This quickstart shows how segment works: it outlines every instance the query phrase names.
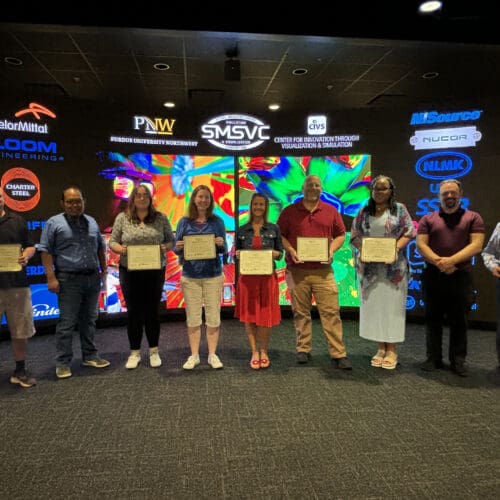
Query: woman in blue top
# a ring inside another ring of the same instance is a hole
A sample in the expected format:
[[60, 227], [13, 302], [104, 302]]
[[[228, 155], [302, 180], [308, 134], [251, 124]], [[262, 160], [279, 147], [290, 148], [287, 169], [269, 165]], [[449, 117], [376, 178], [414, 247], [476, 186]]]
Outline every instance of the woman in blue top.
[[[199, 354], [199, 348], [201, 336], [202, 314], [203, 306], [205, 309], [206, 327], [208, 350], [208, 363], [215, 369], [221, 369], [223, 365], [216, 353], [220, 327], [220, 307], [223, 284], [222, 262], [220, 254], [227, 253], [226, 234], [222, 219], [213, 214], [214, 200], [210, 189], [205, 185], [199, 185], [194, 190], [188, 206], [188, 214], [178, 222], [174, 252], [179, 255], [183, 268], [181, 284], [185, 302], [186, 316], [191, 355], [182, 367], [187, 370], [192, 370], [200, 363]], [[189, 235], [200, 235], [202, 234], [213, 234], [215, 238], [216, 252], [216, 257], [212, 259], [184, 260], [184, 236]]]

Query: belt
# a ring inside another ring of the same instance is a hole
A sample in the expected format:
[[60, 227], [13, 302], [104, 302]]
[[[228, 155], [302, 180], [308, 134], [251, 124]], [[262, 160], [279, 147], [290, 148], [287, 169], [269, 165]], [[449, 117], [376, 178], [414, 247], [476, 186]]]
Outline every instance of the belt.
[[76, 275], [89, 276], [95, 274], [97, 274], [97, 269], [84, 269], [86, 270], [70, 271], [64, 271], [60, 270], [59, 273], [64, 273], [72, 275]]

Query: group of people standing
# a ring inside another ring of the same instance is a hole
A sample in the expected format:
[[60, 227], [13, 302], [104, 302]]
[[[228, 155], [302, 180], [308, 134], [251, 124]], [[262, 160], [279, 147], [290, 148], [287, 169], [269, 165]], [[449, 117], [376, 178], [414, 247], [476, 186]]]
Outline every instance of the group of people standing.
[[[440, 209], [423, 217], [416, 228], [405, 206], [396, 201], [394, 183], [388, 176], [380, 175], [371, 180], [369, 200], [353, 220], [351, 236], [360, 288], [360, 336], [377, 343], [377, 351], [371, 359], [371, 366], [392, 370], [398, 365], [397, 344], [404, 341], [406, 302], [409, 274], [405, 248], [416, 236], [418, 249], [426, 264], [422, 277], [425, 308], [427, 358], [420, 368], [431, 371], [442, 367], [442, 321], [447, 318], [450, 330], [449, 362], [454, 373], [466, 377], [467, 319], [472, 291], [471, 258], [481, 252], [484, 238], [484, 224], [479, 214], [461, 207], [462, 186], [458, 180], [444, 180], [439, 187]], [[141, 343], [144, 332], [149, 346], [149, 366], [156, 368], [162, 364], [158, 346], [160, 328], [159, 309], [165, 278], [166, 252], [173, 249], [183, 266], [181, 285], [184, 297], [190, 354], [182, 368], [190, 371], [200, 364], [200, 345], [204, 310], [208, 351], [208, 364], [216, 370], [224, 367], [217, 353], [220, 328], [220, 301], [223, 285], [222, 256], [228, 252], [223, 221], [214, 212], [214, 198], [208, 186], [200, 185], [193, 191], [186, 214], [177, 225], [175, 237], [167, 217], [154, 208], [152, 194], [146, 185], [138, 185], [132, 191], [126, 209], [116, 217], [108, 247], [120, 256], [119, 278], [128, 312], [127, 327], [130, 351], [125, 367], [130, 370], [137, 368], [141, 360]], [[242, 252], [248, 250], [270, 250], [273, 262], [286, 254], [286, 281], [291, 300], [296, 336], [296, 357], [299, 364], [309, 363], [312, 347], [311, 303], [314, 297], [333, 367], [345, 370], [352, 369], [343, 340], [337, 285], [332, 268], [334, 254], [344, 243], [347, 230], [336, 208], [321, 199], [322, 187], [319, 176], [308, 175], [302, 187], [303, 197], [283, 210], [275, 224], [268, 221], [269, 201], [265, 195], [256, 193], [251, 197], [248, 222], [237, 229], [235, 240], [235, 256], [238, 261]], [[100, 291], [106, 282], [105, 244], [95, 219], [84, 213], [85, 201], [79, 186], [68, 186], [62, 190], [61, 205], [64, 212], [50, 218], [44, 227], [38, 248], [45, 268], [49, 290], [58, 294], [60, 314], [56, 328], [56, 377], [71, 377], [72, 335], [76, 329], [80, 334], [83, 365], [102, 369], [111, 363], [99, 356], [94, 340]], [[24, 222], [19, 216], [5, 211], [0, 188], [0, 244], [17, 243], [22, 250], [19, 258], [20, 272], [0, 272], [0, 312], [7, 314], [16, 366], [10, 382], [29, 388], [37, 382], [25, 372], [26, 341], [34, 332], [30, 296], [24, 268], [35, 252]], [[235, 316], [244, 324], [251, 351], [250, 369], [267, 369], [271, 363], [268, 353], [272, 327], [281, 322], [278, 282], [275, 272], [265, 275], [241, 274], [237, 283]], [[129, 251], [136, 245], [155, 245], [160, 253], [159, 266], [153, 269], [129, 269]], [[215, 251], [212, 258], [186, 259], [184, 253], [186, 236], [212, 234]], [[485, 264], [497, 279], [497, 304], [500, 309], [500, 223], [483, 253]], [[395, 250], [382, 260], [368, 258], [362, 250], [365, 238], [390, 238]], [[320, 259], [304, 259], [298, 251], [298, 238], [319, 239], [328, 243]], [[497, 330], [497, 348], [500, 374], [500, 335]]]

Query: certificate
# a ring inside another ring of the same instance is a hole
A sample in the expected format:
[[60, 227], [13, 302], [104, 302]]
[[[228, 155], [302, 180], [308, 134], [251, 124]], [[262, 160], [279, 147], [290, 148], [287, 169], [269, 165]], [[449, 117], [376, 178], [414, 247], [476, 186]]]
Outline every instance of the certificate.
[[240, 250], [239, 259], [240, 265], [239, 269], [241, 275], [271, 275], [273, 272], [273, 259], [272, 250]]
[[127, 248], [127, 268], [129, 271], [142, 270], [157, 270], [161, 269], [160, 245], [129, 245]]
[[385, 263], [394, 261], [396, 256], [396, 238], [379, 238], [367, 237], [362, 239], [361, 256], [361, 260], [364, 262], [380, 262]]
[[21, 270], [22, 268], [18, 261], [21, 254], [21, 244], [0, 244], [0, 272], [16, 272]]
[[297, 255], [300, 260], [306, 262], [327, 262], [329, 259], [329, 239], [325, 237], [297, 237]]
[[212, 259], [216, 258], [215, 234], [199, 234], [197, 235], [184, 235], [183, 239], [184, 245], [184, 259], [188, 261], [193, 260]]

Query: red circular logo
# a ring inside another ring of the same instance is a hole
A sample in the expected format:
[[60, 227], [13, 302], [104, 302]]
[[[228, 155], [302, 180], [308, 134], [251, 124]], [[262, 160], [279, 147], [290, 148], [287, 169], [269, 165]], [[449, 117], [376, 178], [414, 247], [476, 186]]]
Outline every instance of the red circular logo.
[[20, 212], [28, 211], [36, 207], [40, 200], [40, 183], [37, 177], [32, 171], [19, 167], [15, 167], [5, 172], [2, 177], [0, 183], [4, 193], [4, 200], [6, 205], [13, 210]]

